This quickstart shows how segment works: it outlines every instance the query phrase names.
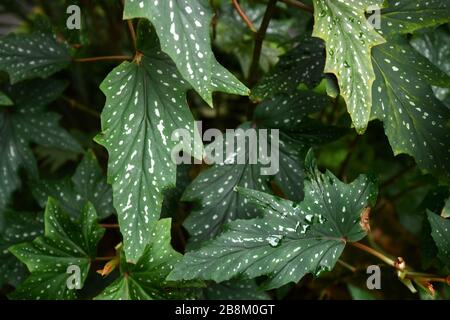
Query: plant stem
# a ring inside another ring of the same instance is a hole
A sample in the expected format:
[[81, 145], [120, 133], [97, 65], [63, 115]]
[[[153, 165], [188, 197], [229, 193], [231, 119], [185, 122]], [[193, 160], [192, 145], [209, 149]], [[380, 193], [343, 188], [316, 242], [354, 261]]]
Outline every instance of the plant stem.
[[66, 96], [62, 96], [61, 98], [70, 104], [70, 106], [74, 108], [84, 112], [96, 118], [100, 118], [100, 114], [97, 112], [91, 109], [79, 102]]
[[261, 24], [258, 30], [255, 34], [255, 41], [252, 60], [250, 68], [249, 77], [249, 86], [252, 87], [256, 82], [258, 78], [259, 61], [261, 55], [263, 42], [271, 19], [275, 10], [276, 6], [277, 0], [270, 0], [268, 4]]
[[245, 13], [241, 7], [238, 2], [238, 0], [232, 0], [233, 7], [234, 7], [236, 11], [248, 27], [254, 34], [255, 32], [256, 34], [257, 30], [250, 19]]
[[357, 271], [357, 268], [344, 261], [340, 259], [337, 262], [349, 270], [354, 273]]
[[115, 229], [119, 228], [119, 225], [117, 224], [100, 224], [101, 227], [109, 229]]
[[392, 259], [379, 252], [374, 249], [363, 244], [358, 242], [349, 242], [348, 244], [359, 249], [364, 251], [378, 258], [383, 261], [389, 265], [393, 267], [395, 267], [395, 261]]
[[310, 6], [299, 1], [295, 0], [280, 0], [283, 2], [287, 4], [288, 5], [299, 8], [305, 11], [313, 14], [314, 13], [314, 9]]
[[97, 257], [93, 260], [96, 261], [109, 261], [114, 259], [115, 258], [117, 257], [115, 256], [110, 256], [108, 257]]
[[132, 60], [133, 58], [134, 57], [118, 55], [116, 56], [102, 56], [96, 57], [82, 58], [78, 58], [72, 60], [75, 62], [89, 62], [104, 61], [123, 60]]

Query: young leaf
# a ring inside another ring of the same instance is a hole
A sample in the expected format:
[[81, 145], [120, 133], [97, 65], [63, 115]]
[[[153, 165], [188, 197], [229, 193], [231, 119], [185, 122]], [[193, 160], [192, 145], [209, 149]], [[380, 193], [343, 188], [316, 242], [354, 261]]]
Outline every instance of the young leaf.
[[39, 32], [28, 34], [11, 34], [0, 39], [0, 70], [6, 70], [9, 74], [11, 83], [13, 84], [26, 79], [39, 78], [46, 78], [55, 73], [63, 69], [69, 65], [71, 60], [71, 56], [66, 44], [57, 41], [56, 37], [51, 34]]
[[[213, 238], [221, 231], [224, 224], [236, 219], [249, 219], [257, 216], [254, 206], [250, 204], [239, 194], [233, 191], [236, 186], [244, 187], [262, 191], [270, 192], [268, 186], [270, 180], [274, 180], [285, 194], [293, 200], [299, 200], [303, 198], [303, 161], [307, 151], [311, 146], [323, 143], [339, 136], [340, 132], [334, 128], [327, 128], [308, 119], [308, 113], [320, 110], [330, 102], [327, 97], [307, 91], [297, 91], [289, 95], [282, 95], [274, 97], [260, 104], [255, 111], [254, 117], [255, 129], [266, 129], [268, 140], [273, 129], [279, 130], [279, 150], [275, 150], [274, 154], [263, 155], [255, 149], [256, 145], [246, 142], [240, 150], [241, 155], [244, 155], [245, 164], [237, 164], [239, 155], [236, 153], [229, 157], [224, 153], [224, 164], [216, 164], [212, 167], [204, 171], [189, 185], [181, 200], [194, 202], [198, 204], [185, 221], [184, 226], [191, 236], [189, 243], [193, 248], [203, 241]], [[223, 141], [215, 142], [216, 146], [232, 139], [236, 141], [250, 133], [251, 123], [245, 123], [236, 130], [234, 134], [230, 133], [225, 135]], [[276, 166], [275, 160], [279, 160], [279, 171], [268, 175], [263, 175], [261, 170], [270, 166], [261, 165], [261, 161], [270, 160], [268, 157], [272, 158], [272, 166]], [[257, 163], [251, 164], [252, 156], [259, 157]], [[260, 144], [265, 142], [260, 135], [256, 134]], [[274, 141], [269, 140], [268, 150], [271, 150], [271, 145]]]
[[270, 296], [265, 292], [260, 290], [254, 280], [233, 280], [231, 281], [227, 281], [209, 286], [203, 290], [203, 298], [209, 300], [270, 300]]
[[241, 275], [250, 278], [266, 275], [269, 279], [264, 286], [265, 289], [276, 288], [290, 282], [296, 282], [309, 272], [317, 275], [323, 271], [332, 269], [339, 258], [347, 242], [353, 242], [362, 239], [366, 233], [361, 224], [361, 216], [367, 207], [373, 205], [376, 195], [375, 184], [366, 177], [361, 177], [350, 184], [343, 183], [329, 172], [320, 174], [309, 154], [307, 164], [309, 179], [305, 181], [305, 199], [300, 203], [295, 203], [257, 191], [246, 189], [239, 189], [247, 198], [258, 206], [264, 213], [263, 217], [250, 220], [239, 220], [231, 222], [222, 234], [198, 250], [186, 253], [183, 259], [168, 276], [168, 280], [193, 279], [213, 280], [217, 282], [227, 280]]
[[395, 38], [386, 43], [373, 49], [373, 62], [375, 67], [376, 79], [373, 88], [373, 116], [383, 121], [386, 133], [389, 139], [394, 154], [405, 153], [412, 155], [420, 167], [437, 172], [443, 171], [448, 173], [450, 169], [450, 131], [447, 126], [447, 121], [450, 117], [450, 110], [435, 97], [431, 89], [430, 84], [445, 86], [450, 84], [450, 78], [413, 49], [404, 38]]
[[13, 286], [16, 286], [23, 280], [27, 273], [25, 266], [14, 256], [8, 251], [8, 248], [16, 244], [31, 241], [35, 238], [43, 233], [44, 227], [42, 214], [38, 214], [25, 212], [20, 212], [6, 211], [4, 214], [4, 228], [0, 234], [0, 287], [7, 283]]
[[442, 261], [445, 265], [450, 266], [450, 220], [439, 216], [428, 210], [427, 211], [428, 220], [431, 226], [431, 234], [435, 242], [438, 249], [438, 256]]
[[3, 106], [12, 106], [13, 104], [12, 100], [4, 93], [0, 91], [0, 107]]
[[100, 219], [110, 216], [114, 211], [112, 203], [112, 191], [110, 185], [108, 185], [104, 176], [97, 162], [95, 155], [92, 151], [88, 151], [81, 162], [70, 180], [66, 179], [61, 181], [48, 181], [40, 180], [32, 187], [33, 194], [44, 208], [49, 196], [57, 200], [62, 209], [66, 212], [73, 218], [78, 219], [87, 201], [93, 204]]
[[224, 81], [228, 84], [226, 92], [231, 93], [247, 95], [249, 90], [217, 62], [211, 49], [211, 44], [209, 32], [209, 27], [212, 17], [212, 13], [206, 1], [188, 0], [144, 1], [140, 0], [125, 0], [124, 19], [147, 18], [154, 26], [161, 42], [161, 49], [173, 60], [182, 76], [200, 95], [208, 104], [212, 106], [212, 92], [216, 90], [214, 80], [215, 73], [228, 74], [229, 78]]
[[[124, 239], [124, 250], [128, 262], [136, 262], [142, 254], [149, 240], [153, 222], [159, 218], [165, 190], [174, 187], [176, 182], [176, 164], [172, 159], [172, 153], [178, 145], [172, 138], [173, 131], [182, 128], [188, 131], [190, 137], [195, 137], [196, 141], [201, 141], [195, 122], [186, 100], [186, 92], [189, 88], [188, 84], [183, 80], [169, 57], [159, 50], [156, 34], [146, 25], [140, 24], [139, 36], [148, 41], [140, 40], [145, 47], [141, 48], [143, 55], [130, 62], [125, 62], [111, 72], [101, 84], [101, 89], [106, 96], [106, 103], [102, 115], [102, 133], [97, 137], [97, 141], [108, 149], [109, 156], [108, 173], [108, 182], [113, 184], [114, 205], [118, 214], [119, 222]], [[183, 142], [182, 149], [198, 158], [201, 153], [202, 144], [195, 143], [193, 152], [190, 146]]]
[[313, 36], [325, 39], [327, 55], [325, 68], [324, 72], [335, 74], [338, 80], [341, 94], [345, 100], [355, 128], [360, 133], [364, 132], [369, 121], [372, 105], [372, 86], [375, 76], [371, 59], [371, 48], [386, 42], [367, 21], [365, 15], [367, 9], [374, 6], [382, 7], [384, 0], [314, 0], [315, 23], [313, 32]]
[[273, 70], [266, 76], [252, 89], [251, 98], [257, 100], [262, 100], [280, 94], [293, 92], [302, 82], [310, 87], [317, 84], [324, 77], [325, 53], [323, 41], [319, 39], [310, 37], [303, 37], [299, 42], [299, 44], [284, 55], [280, 57], [280, 61]]
[[[84, 283], [88, 273], [92, 259], [96, 257], [96, 249], [98, 241], [102, 238], [104, 230], [98, 226], [96, 213], [94, 207], [88, 203], [83, 211], [79, 222], [73, 222], [69, 216], [60, 209], [54, 200], [50, 198], [47, 205], [44, 216], [45, 230], [44, 236], [40, 236], [32, 242], [15, 245], [9, 249], [19, 260], [26, 264], [31, 274], [25, 281], [21, 283], [9, 297], [13, 299], [45, 299], [49, 300], [64, 299], [76, 299], [76, 289], [68, 286], [79, 281], [80, 285]], [[69, 267], [80, 270], [80, 275], [76, 272], [72, 275], [68, 271]], [[69, 277], [75, 277], [73, 282]], [[81, 278], [76, 279], [77, 275]]]
[[193, 291], [186, 286], [186, 284], [171, 282], [165, 280], [167, 276], [182, 256], [171, 247], [171, 219], [164, 219], [155, 223], [151, 234], [151, 238], [149, 243], [145, 249], [143, 254], [139, 259], [136, 264], [129, 264], [122, 253], [120, 266], [121, 272], [121, 276], [105, 289], [96, 299], [101, 300], [143, 300], [166, 299], [184, 299], [192, 297]]
[[58, 125], [59, 115], [45, 110], [46, 106], [60, 95], [65, 88], [65, 84], [55, 80], [48, 80], [44, 82], [39, 80], [33, 80], [7, 88], [6, 92], [14, 102], [14, 107], [0, 109], [0, 211], [6, 206], [12, 193], [21, 185], [18, 173], [19, 168], [23, 167], [32, 177], [37, 178], [38, 174], [35, 159], [29, 146], [30, 142], [45, 146], [50, 146], [65, 150], [69, 150], [78, 152], [82, 151], [80, 145], [62, 128]]
[[420, 29], [450, 22], [450, 6], [447, 0], [389, 0], [389, 6], [382, 10], [380, 19], [383, 36], [387, 37], [400, 34], [412, 33], [413, 32]]

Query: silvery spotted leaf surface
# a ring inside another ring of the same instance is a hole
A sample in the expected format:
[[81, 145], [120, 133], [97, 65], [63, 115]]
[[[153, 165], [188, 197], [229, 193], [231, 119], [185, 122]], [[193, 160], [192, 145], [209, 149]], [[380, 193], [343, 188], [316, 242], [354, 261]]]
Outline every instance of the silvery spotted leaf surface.
[[405, 153], [412, 155], [420, 167], [431, 171], [448, 173], [450, 169], [450, 131], [446, 124], [450, 116], [450, 110], [440, 101], [436, 98], [430, 85], [445, 86], [450, 85], [450, 78], [412, 48], [405, 39], [399, 37], [391, 40], [387, 43], [375, 48], [373, 52], [373, 63], [375, 67], [376, 80], [373, 87], [373, 116], [383, 121], [386, 134], [389, 139], [394, 154]]
[[404, 34], [411, 33], [420, 29], [450, 22], [450, 3], [446, 0], [388, 0], [388, 6], [382, 10], [380, 19], [382, 32], [384, 36], [388, 36], [399, 34]]
[[12, 84], [16, 83], [23, 80], [35, 78], [46, 78], [59, 71], [65, 68], [70, 64], [71, 58], [70, 52], [66, 44], [59, 42], [53, 34], [38, 32], [28, 34], [11, 34], [0, 39], [0, 69], [8, 72]]
[[338, 80], [341, 94], [345, 100], [354, 125], [357, 131], [361, 133], [365, 131], [370, 118], [372, 106], [372, 94], [371, 90], [375, 77], [371, 59], [371, 48], [385, 42], [382, 36], [367, 21], [365, 13], [369, 8], [382, 7], [384, 0], [314, 0], [314, 15], [315, 19], [313, 36], [323, 39], [326, 45], [326, 62], [324, 72], [335, 74]]
[[42, 234], [44, 230], [43, 215], [34, 213], [24, 212], [9, 211], [4, 212], [4, 223], [5, 227], [0, 231], [0, 286], [2, 286], [6, 283], [11, 285], [16, 286], [24, 279], [27, 274], [26, 267], [14, 256], [8, 251], [8, 248], [16, 244], [30, 241]]
[[302, 82], [310, 87], [317, 85], [324, 76], [325, 50], [322, 40], [310, 37], [301, 37], [296, 47], [295, 47], [280, 57], [280, 60], [273, 70], [262, 79], [252, 91], [251, 95], [252, 99], [258, 100], [262, 100], [266, 98], [272, 97], [278, 94], [289, 93], [295, 90]]
[[[106, 97], [106, 103], [102, 115], [102, 133], [97, 137], [97, 141], [106, 147], [109, 153], [108, 182], [112, 184], [114, 201], [124, 239], [124, 250], [128, 261], [136, 262], [142, 254], [149, 240], [153, 223], [159, 218], [165, 190], [176, 186], [176, 164], [172, 159], [172, 152], [180, 143], [172, 140], [172, 134], [175, 129], [183, 128], [199, 141], [196, 125], [186, 100], [186, 92], [189, 88], [188, 84], [181, 76], [168, 56], [159, 50], [156, 36], [148, 25], [141, 25], [139, 34], [146, 39], [143, 55], [132, 62], [124, 62], [113, 70], [100, 85]], [[201, 155], [201, 145], [196, 144], [193, 151], [190, 145], [183, 144], [182, 149], [193, 155]]]
[[222, 79], [226, 92], [235, 94], [248, 95], [248, 90], [224, 68], [217, 62], [211, 49], [210, 30], [210, 25], [212, 17], [212, 13], [207, 0], [169, 0], [159, 1], [125, 0], [124, 19], [140, 18], [146, 18], [154, 25], [161, 44], [161, 50], [171, 57], [182, 76], [200, 95], [212, 107], [212, 92], [217, 90], [214, 78], [216, 74], [230, 74], [229, 79]]
[[[441, 70], [450, 76], [450, 59], [447, 58], [450, 56], [450, 34], [443, 28], [436, 29], [431, 29], [417, 34], [412, 38], [410, 43], [414, 48], [428, 59]], [[450, 108], [450, 90], [449, 88], [433, 86], [433, 90], [436, 96], [440, 100]]]
[[56, 200], [65, 212], [69, 213], [72, 218], [78, 219], [87, 201], [92, 203], [96, 210], [100, 219], [106, 218], [115, 212], [112, 203], [112, 193], [111, 186], [107, 184], [106, 179], [101, 170], [93, 151], [88, 151], [79, 165], [71, 179], [67, 179], [60, 181], [51, 181], [41, 180], [33, 186], [33, 194], [44, 208], [49, 196]]
[[67, 271], [69, 267], [74, 266], [79, 268], [81, 285], [86, 279], [92, 260], [96, 255], [97, 242], [102, 238], [104, 231], [97, 223], [97, 216], [94, 208], [91, 204], [87, 204], [81, 215], [79, 221], [75, 222], [64, 212], [58, 206], [54, 200], [50, 198], [46, 207], [44, 217], [45, 231], [43, 235], [30, 242], [15, 245], [9, 249], [19, 260], [25, 264], [31, 274], [26, 280], [22, 282], [9, 297], [13, 299], [38, 300], [74, 299], [77, 295], [77, 290], [70, 288], [67, 284], [70, 275]]
[[366, 234], [360, 224], [361, 216], [367, 207], [373, 206], [377, 193], [375, 184], [369, 178], [361, 176], [350, 184], [343, 183], [328, 171], [324, 175], [318, 171], [310, 153], [306, 164], [309, 179], [305, 181], [305, 197], [302, 202], [296, 203], [261, 192], [248, 189], [237, 189], [263, 212], [262, 217], [249, 220], [237, 220], [230, 223], [222, 234], [199, 249], [186, 253], [182, 260], [169, 275], [168, 280], [193, 279], [213, 280], [219, 282], [242, 276], [253, 278], [265, 275], [268, 279], [264, 286], [265, 289], [276, 288], [290, 282], [297, 282], [308, 273], [319, 274], [323, 271], [333, 269], [347, 242], [361, 240]]
[[167, 276], [182, 256], [172, 248], [170, 243], [171, 239], [170, 237], [171, 219], [162, 219], [155, 224], [154, 228], [151, 232], [151, 239], [143, 254], [135, 265], [127, 263], [125, 257], [121, 255], [120, 269], [121, 273], [118, 279], [108, 286], [96, 299], [101, 300], [128, 300], [185, 299], [190, 297], [194, 297], [195, 291], [185, 283], [170, 282], [165, 280]]
[[46, 146], [55, 147], [59, 149], [80, 152], [81, 148], [77, 141], [64, 129], [60, 127], [58, 123], [60, 118], [58, 114], [46, 111], [46, 106], [59, 97], [66, 87], [65, 83], [54, 80], [48, 80], [44, 82], [40, 80], [33, 80], [8, 87], [5, 91], [15, 104], [13, 106], [0, 109], [0, 154], [4, 155], [0, 159], [0, 211], [8, 204], [12, 193], [19, 188], [21, 184], [18, 174], [19, 168], [24, 168], [31, 177], [37, 178], [38, 174], [35, 159], [30, 147], [30, 143]]
[[[319, 145], [335, 139], [341, 135], [342, 131], [332, 127], [326, 128], [320, 124], [308, 118], [308, 114], [320, 110], [329, 104], [330, 100], [326, 97], [309, 91], [297, 91], [287, 95], [280, 95], [266, 100], [256, 108], [253, 121], [256, 129], [267, 130], [268, 150], [267, 154], [263, 155], [255, 149], [256, 145], [245, 144], [245, 149], [240, 151], [245, 160], [245, 164], [238, 164], [239, 154], [224, 155], [224, 164], [217, 164], [202, 172], [187, 188], [181, 200], [197, 203], [194, 209], [185, 221], [184, 226], [191, 235], [190, 243], [193, 248], [203, 241], [213, 238], [221, 231], [224, 224], [236, 219], [247, 219], [256, 217], [257, 213], [254, 206], [233, 190], [237, 186], [270, 192], [269, 183], [272, 179], [291, 200], [301, 200], [303, 196], [303, 161], [307, 151], [312, 145]], [[247, 130], [252, 128], [251, 123], [244, 123], [234, 135], [230, 134], [224, 136], [224, 140], [217, 143], [224, 143], [224, 152], [231, 139], [237, 140], [246, 138]], [[266, 174], [261, 173], [270, 165], [261, 165], [261, 161], [268, 161], [270, 157], [279, 158], [279, 171]], [[279, 129], [279, 151], [271, 155], [271, 144], [275, 142], [270, 136], [273, 129]], [[265, 141], [264, 137], [259, 136], [260, 141]], [[251, 161], [259, 156], [259, 161]], [[214, 148], [214, 144], [208, 147]]]
[[431, 235], [438, 249], [438, 256], [441, 260], [447, 267], [450, 266], [450, 220], [440, 216], [432, 212], [428, 211], [427, 214], [428, 220], [430, 224], [431, 228]]

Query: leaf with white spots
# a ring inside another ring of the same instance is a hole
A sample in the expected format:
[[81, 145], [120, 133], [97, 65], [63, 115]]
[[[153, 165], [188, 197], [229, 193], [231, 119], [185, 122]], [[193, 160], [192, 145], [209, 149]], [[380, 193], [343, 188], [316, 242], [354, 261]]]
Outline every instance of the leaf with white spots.
[[15, 245], [9, 249], [19, 260], [25, 263], [30, 273], [29, 277], [19, 285], [9, 297], [15, 299], [37, 300], [42, 299], [52, 300], [76, 298], [77, 292], [75, 288], [69, 288], [68, 283], [74, 284], [69, 277], [76, 274], [73, 270], [68, 273], [68, 268], [79, 268], [81, 286], [86, 279], [92, 259], [96, 257], [96, 249], [98, 241], [102, 238], [104, 231], [97, 223], [97, 216], [94, 208], [91, 204], [87, 204], [81, 215], [80, 220], [75, 222], [64, 212], [60, 209], [54, 200], [50, 198], [47, 205], [44, 216], [45, 231], [44, 235], [37, 238], [32, 242]]
[[65, 179], [61, 181], [51, 181], [39, 180], [32, 188], [33, 194], [42, 206], [44, 207], [49, 196], [55, 199], [65, 212], [69, 213], [72, 218], [78, 218], [80, 215], [87, 201], [93, 204], [100, 219], [106, 218], [115, 212], [112, 203], [112, 193], [111, 186], [107, 184], [106, 179], [101, 170], [97, 162], [95, 155], [92, 151], [88, 151], [79, 165], [71, 179]]
[[313, 35], [325, 40], [327, 57], [324, 72], [335, 74], [338, 80], [341, 94], [345, 100], [355, 128], [360, 133], [364, 132], [369, 121], [372, 105], [372, 86], [375, 76], [371, 58], [371, 48], [385, 42], [383, 38], [366, 19], [365, 12], [375, 6], [382, 7], [384, 0], [313, 0], [315, 21]]
[[38, 214], [25, 212], [20, 212], [6, 211], [4, 214], [4, 222], [5, 226], [0, 235], [0, 288], [6, 283], [16, 287], [25, 277], [27, 275], [27, 271], [24, 265], [14, 256], [8, 251], [8, 248], [16, 244], [31, 241], [43, 233], [44, 227], [42, 214]]
[[398, 38], [373, 49], [373, 61], [375, 68], [376, 80], [373, 87], [373, 116], [383, 121], [386, 134], [395, 154], [405, 153], [413, 156], [420, 167], [435, 172], [450, 172], [450, 131], [446, 124], [450, 116], [450, 110], [440, 101], [434, 95], [430, 85], [445, 86], [450, 85], [450, 78], [413, 49], [405, 39]]
[[[193, 247], [215, 236], [221, 231], [224, 224], [236, 219], [249, 219], [257, 216], [254, 206], [248, 203], [237, 193], [232, 190], [238, 186], [269, 192], [269, 182], [273, 179], [288, 198], [300, 201], [303, 197], [303, 163], [307, 150], [311, 147], [339, 137], [341, 132], [332, 127], [325, 127], [308, 118], [308, 114], [320, 110], [331, 102], [327, 97], [307, 91], [297, 91], [289, 95], [282, 95], [274, 97], [262, 103], [256, 108], [253, 119], [257, 132], [253, 131], [258, 139], [256, 143], [245, 144], [245, 150], [241, 149], [239, 154], [224, 155], [223, 160], [201, 173], [186, 190], [182, 199], [197, 203], [194, 209], [185, 221], [184, 226], [191, 236], [189, 244]], [[251, 124], [246, 122], [233, 133], [226, 134], [221, 144], [233, 140], [237, 141], [252, 133]], [[255, 149], [259, 143], [264, 144], [266, 140], [261, 135], [262, 130], [266, 130], [268, 139], [267, 152], [261, 153]], [[275, 130], [279, 130], [279, 149], [275, 143]], [[237, 164], [238, 156], [243, 156], [246, 164]], [[272, 166], [272, 172], [263, 173], [261, 169], [269, 169]], [[207, 147], [212, 149], [214, 143]], [[261, 161], [269, 164], [261, 165]], [[280, 163], [275, 163], [278, 157]]]
[[12, 106], [13, 104], [12, 100], [7, 96], [4, 92], [0, 91], [0, 107], [3, 106]]
[[0, 39], [0, 70], [4, 70], [8, 72], [12, 84], [26, 79], [37, 78], [46, 78], [59, 71], [65, 68], [70, 64], [71, 58], [70, 52], [66, 44], [59, 42], [53, 34], [39, 32], [28, 34], [11, 34]]
[[237, 220], [228, 224], [224, 232], [198, 250], [188, 252], [167, 278], [171, 280], [188, 280], [195, 279], [212, 280], [219, 282], [231, 279], [238, 276], [253, 278], [266, 275], [268, 279], [262, 288], [267, 289], [279, 287], [290, 282], [298, 282], [305, 274], [312, 273], [317, 276], [323, 271], [332, 269], [339, 258], [347, 242], [360, 241], [366, 234], [360, 223], [366, 208], [374, 205], [377, 192], [375, 184], [367, 177], [361, 176], [350, 184], [343, 183], [329, 172], [323, 174], [319, 172], [310, 153], [306, 160], [309, 180], [305, 180], [305, 198], [301, 203], [295, 203], [258, 191], [246, 189], [238, 190], [264, 212], [263, 217], [250, 220]]
[[325, 52], [323, 41], [319, 39], [310, 37], [305, 37], [300, 40], [299, 44], [284, 55], [280, 57], [280, 61], [271, 72], [262, 79], [252, 90], [251, 95], [252, 99], [256, 99], [260, 100], [283, 93], [289, 93], [295, 90], [302, 83], [311, 87], [319, 83], [324, 76]]
[[18, 173], [20, 168], [24, 168], [32, 178], [37, 178], [38, 174], [35, 159], [29, 145], [33, 143], [44, 146], [55, 147], [59, 149], [80, 152], [82, 150], [79, 144], [62, 128], [58, 124], [60, 116], [52, 112], [47, 112], [44, 108], [59, 96], [65, 88], [65, 83], [53, 80], [33, 80], [8, 87], [5, 91], [15, 104], [11, 107], [0, 108], [0, 162], [0, 211], [8, 204], [11, 194], [21, 185]]
[[160, 39], [162, 51], [172, 58], [181, 74], [209, 105], [212, 105], [212, 91], [218, 91], [216, 74], [227, 74], [228, 78], [222, 79], [223, 84], [221, 88], [224, 92], [242, 95], [248, 95], [248, 89], [217, 62], [211, 49], [210, 28], [212, 13], [207, 2], [203, 0], [159, 0], [155, 1], [133, 0], [125, 0], [124, 19], [147, 18], [154, 25]]
[[431, 235], [435, 242], [438, 249], [438, 257], [446, 264], [444, 265], [450, 266], [450, 220], [442, 217], [428, 210], [427, 212], [428, 220], [430, 224], [431, 228]]
[[[450, 33], [443, 28], [436, 29], [428, 30], [426, 32], [416, 33], [412, 38], [410, 42], [413, 47], [428, 59], [441, 70], [450, 76]], [[437, 98], [442, 101], [450, 108], [450, 88], [444, 88], [433, 86], [433, 90]]]
[[109, 154], [108, 173], [108, 182], [112, 184], [114, 206], [117, 211], [120, 229], [124, 239], [124, 250], [128, 262], [136, 262], [142, 254], [149, 240], [153, 222], [159, 219], [164, 193], [167, 189], [175, 187], [176, 179], [176, 164], [172, 159], [172, 152], [179, 147], [190, 154], [200, 157], [202, 144], [194, 143], [195, 150], [191, 150], [191, 142], [177, 142], [171, 137], [176, 129], [185, 129], [189, 137], [195, 137], [197, 141], [201, 141], [196, 125], [186, 100], [186, 92], [190, 87], [178, 72], [174, 64], [167, 55], [160, 51], [155, 32], [142, 22], [137, 33], [147, 41], [140, 41], [142, 54], [132, 62], [124, 62], [110, 73], [101, 85], [101, 89], [106, 96], [106, 103], [102, 113], [102, 133], [96, 138], [98, 142], [107, 148]]
[[167, 276], [173, 268], [176, 263], [181, 259], [182, 255], [174, 250], [171, 246], [171, 219], [163, 219], [154, 224], [154, 228], [151, 232], [151, 239], [143, 254], [139, 259], [136, 264], [128, 264], [123, 254], [121, 255], [120, 268], [121, 275], [99, 295], [95, 299], [102, 300], [154, 300], [181, 299], [192, 298], [194, 291], [185, 283], [170, 282], [165, 280]]
[[209, 286], [203, 290], [203, 298], [209, 300], [270, 300], [270, 296], [265, 292], [259, 289], [257, 285], [254, 280], [231, 280]]
[[394, 35], [410, 33], [420, 29], [434, 26], [450, 22], [450, 3], [446, 0], [389, 0], [389, 5], [381, 11], [381, 16], [380, 20], [381, 24], [381, 28], [383, 36], [388, 37]]

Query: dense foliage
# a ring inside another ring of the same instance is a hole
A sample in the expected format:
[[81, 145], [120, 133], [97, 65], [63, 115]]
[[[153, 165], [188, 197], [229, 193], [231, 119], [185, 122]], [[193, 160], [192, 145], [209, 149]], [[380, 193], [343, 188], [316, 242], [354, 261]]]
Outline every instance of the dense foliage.
[[[446, 0], [186, 0], [53, 0], [4, 0], [0, 1], [0, 122], [0, 284], [2, 297], [14, 299], [450, 299], [450, 3]], [[266, 147], [254, 144], [246, 133], [253, 129], [259, 141], [271, 137]], [[380, 284], [369, 286], [376, 275], [368, 271], [374, 265], [380, 266]], [[219, 138], [202, 136], [208, 128], [225, 134]], [[243, 142], [234, 153], [227, 149], [234, 140]], [[266, 169], [276, 155], [278, 162], [275, 172]], [[179, 128], [189, 139], [180, 139]], [[176, 162], [176, 156], [188, 161]]]

